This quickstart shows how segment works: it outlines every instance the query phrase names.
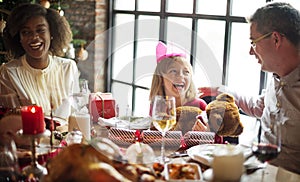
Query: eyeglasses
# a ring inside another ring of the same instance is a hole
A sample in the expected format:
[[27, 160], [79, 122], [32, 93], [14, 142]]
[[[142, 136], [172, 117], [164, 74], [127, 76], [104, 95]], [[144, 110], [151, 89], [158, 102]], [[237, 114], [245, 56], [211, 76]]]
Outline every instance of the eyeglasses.
[[256, 46], [256, 43], [266, 38], [272, 34], [274, 32], [271, 32], [267, 33], [251, 41], [251, 45], [253, 49], [254, 48], [255, 50]]

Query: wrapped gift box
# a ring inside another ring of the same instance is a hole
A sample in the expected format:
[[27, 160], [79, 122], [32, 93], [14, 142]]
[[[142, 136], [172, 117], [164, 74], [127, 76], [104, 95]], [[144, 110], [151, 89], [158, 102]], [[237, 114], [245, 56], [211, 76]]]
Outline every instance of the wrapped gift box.
[[100, 117], [108, 119], [116, 116], [116, 111], [115, 107], [116, 105], [115, 100], [112, 95], [111, 93], [107, 93], [95, 92], [97, 93], [92, 93], [90, 94], [89, 103], [89, 111], [91, 115], [91, 118], [93, 122], [98, 122], [98, 118]]

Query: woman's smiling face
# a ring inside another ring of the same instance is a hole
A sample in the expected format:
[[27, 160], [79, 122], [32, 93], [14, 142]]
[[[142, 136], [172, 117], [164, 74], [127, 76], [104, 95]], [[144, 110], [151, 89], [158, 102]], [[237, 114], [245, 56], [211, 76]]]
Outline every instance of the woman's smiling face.
[[20, 30], [20, 41], [25, 51], [26, 51], [27, 57], [29, 57], [32, 59], [41, 59], [48, 55], [48, 51], [50, 46], [51, 38], [49, 29], [49, 25], [46, 19], [42, 16], [36, 16], [29, 19]]
[[168, 68], [163, 76], [164, 80], [164, 86], [166, 94], [167, 95], [178, 97], [178, 96], [185, 97], [185, 95], [189, 88], [191, 83], [191, 79], [192, 74], [190, 69], [187, 65], [182, 62], [174, 61]]

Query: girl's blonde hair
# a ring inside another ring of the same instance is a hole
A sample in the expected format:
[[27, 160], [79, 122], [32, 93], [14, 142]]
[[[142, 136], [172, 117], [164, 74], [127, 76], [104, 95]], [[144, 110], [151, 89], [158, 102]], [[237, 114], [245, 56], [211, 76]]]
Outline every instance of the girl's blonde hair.
[[176, 57], [169, 57], [162, 60], [157, 64], [155, 71], [153, 75], [152, 82], [149, 99], [152, 102], [156, 94], [157, 95], [165, 95], [165, 93], [163, 81], [163, 75], [166, 74], [167, 71], [172, 64], [177, 63], [182, 64], [188, 67], [191, 74], [191, 82], [187, 92], [186, 93], [185, 98], [188, 102], [195, 99], [196, 97], [196, 89], [192, 79], [193, 71], [191, 64], [185, 60], [185, 58], [178, 56], [174, 56]]

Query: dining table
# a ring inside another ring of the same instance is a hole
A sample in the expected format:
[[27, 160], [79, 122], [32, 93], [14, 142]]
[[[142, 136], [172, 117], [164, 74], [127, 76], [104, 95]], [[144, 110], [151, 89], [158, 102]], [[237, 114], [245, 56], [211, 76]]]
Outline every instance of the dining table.
[[[263, 168], [253, 169], [253, 171], [247, 173], [245, 169], [245, 171], [241, 177], [240, 181], [238, 182], [276, 182], [276, 178], [278, 167], [270, 164], [268, 164]], [[213, 182], [213, 173], [212, 168], [208, 167], [207, 166], [203, 167], [203, 164], [200, 163], [199, 165], [203, 168], [204, 168], [202, 173], [203, 178], [202, 179], [203, 182]], [[194, 162], [196, 161], [190, 160], [186, 160], [189, 162]]]
[[245, 174], [242, 176], [241, 182], [247, 182], [260, 181], [271, 182], [275, 182], [276, 180], [276, 178], [278, 167], [275, 166], [268, 163], [264, 169], [260, 169], [256, 171], [249, 175]]
[[[276, 178], [278, 167], [270, 164], [267, 164], [263, 167], [260, 165], [247, 170], [246, 167], [241, 178], [239, 182], [279, 182]], [[175, 156], [168, 162], [171, 163], [180, 163], [184, 162], [189, 163], [194, 163], [198, 164], [200, 168], [202, 173], [202, 177], [201, 181], [206, 182], [214, 182], [213, 177], [213, 172], [212, 167], [193, 159], [189, 156], [188, 155], [184, 155], [185, 151], [178, 152], [174, 155], [174, 152], [168, 151], [167, 154], [168, 156]], [[160, 152], [158, 148], [154, 148], [155, 153], [159, 156], [160, 155], [159, 151]], [[181, 155], [182, 157], [176, 157], [176, 154], [179, 156]], [[255, 156], [252, 157], [255, 158]]]
[[[170, 143], [166, 143], [165, 150], [165, 156], [171, 159], [165, 164], [172, 163], [195, 163], [199, 165], [201, 172], [202, 177], [200, 181], [207, 182], [213, 181], [213, 175], [212, 168], [206, 164], [201, 163], [201, 161], [195, 159], [191, 156], [189, 156], [187, 150], [195, 146], [190, 146], [183, 149], [180, 142], [172, 142], [172, 139], [170, 138], [166, 140]], [[246, 167], [243, 174], [241, 178], [240, 177], [240, 182], [251, 182], [255, 181], [266, 182], [275, 182], [277, 173], [278, 167], [270, 164], [268, 164], [263, 167], [258, 163], [257, 169], [255, 166], [247, 170]], [[114, 135], [118, 135], [116, 128], [111, 128], [108, 134], [110, 139], [118, 145], [125, 154], [127, 149], [135, 140], [127, 140], [133, 136], [129, 137], [128, 136], [131, 131], [131, 135], [135, 135], [134, 134], [136, 130], [123, 130], [123, 134], [118, 134], [123, 136], [124, 140], [121, 138], [112, 138], [111, 132], [112, 130]], [[146, 144], [150, 146], [153, 150], [158, 159], [161, 155], [161, 142], [158, 140], [154, 140], [157, 142], [151, 142], [146, 139]], [[172, 132], [175, 133], [172, 136], [173, 140], [179, 140], [173, 138], [177, 137], [181, 138], [175, 134], [179, 134], [174, 132]], [[252, 156], [249, 160], [256, 160], [255, 156]], [[148, 130], [143, 131], [148, 134], [152, 133]], [[198, 146], [205, 145], [205, 143], [199, 143]], [[245, 148], [245, 145], [237, 144], [239, 145]], [[213, 141], [208, 142], [213, 145]], [[117, 141], [121, 139], [123, 141]], [[160, 179], [156, 181], [161, 181]]]
[[[213, 181], [212, 168], [208, 165], [196, 160], [187, 153], [187, 150], [192, 147], [197, 146], [205, 145], [205, 143], [194, 143], [194, 146], [190, 146], [182, 148], [181, 144], [182, 136], [177, 133], [179, 132], [171, 132], [171, 134], [167, 135], [167, 141], [170, 143], [166, 143], [166, 148], [165, 155], [171, 159], [167, 163], [191, 163], [196, 164], [200, 167], [201, 171], [201, 180], [196, 180], [198, 181], [209, 182]], [[125, 154], [128, 147], [134, 143], [135, 134], [136, 130], [132, 129], [127, 130], [121, 129], [124, 132], [120, 134], [114, 133], [116, 128], [112, 127], [111, 128], [101, 127], [94, 122], [92, 127], [99, 132], [91, 138], [106, 137], [120, 147], [120, 151]], [[269, 164], [263, 168], [259, 168], [247, 173], [247, 171], [244, 172], [239, 182], [251, 182], [255, 181], [266, 182], [275, 182], [277, 173], [278, 167]], [[161, 142], [155, 138], [155, 143], [151, 140], [144, 140], [143, 142], [151, 147], [156, 157], [160, 157], [161, 153]], [[66, 132], [68, 127], [65, 125], [60, 127], [61, 131]], [[144, 134], [145, 133], [149, 132], [149, 136], [153, 137], [150, 130], [143, 130]], [[111, 137], [115, 135], [120, 135], [123, 137]], [[155, 181], [167, 181], [159, 179]], [[156, 134], [155, 137], [159, 137]], [[210, 143], [214, 143], [211, 140]]]
[[[192, 156], [188, 155], [187, 150], [192, 147], [196, 146], [200, 146], [209, 143], [213, 144], [214, 140], [209, 133], [204, 133], [208, 136], [203, 138], [200, 132], [193, 136], [192, 134], [186, 140], [190, 146], [182, 147], [182, 138], [185, 138], [179, 132], [173, 131], [167, 133], [166, 137], [167, 139], [165, 155], [171, 159], [168, 163], [175, 163], [179, 162], [188, 163], [196, 163], [200, 167], [202, 176], [201, 181], [208, 182], [213, 181], [213, 172], [210, 166], [205, 164], [200, 161], [195, 160]], [[91, 128], [96, 131], [96, 135], [92, 133], [92, 138], [105, 137], [109, 139], [114, 143], [119, 146], [121, 151], [125, 154], [127, 148], [135, 142], [135, 137], [136, 129], [132, 128], [128, 129], [121, 129], [122, 133], [118, 133], [117, 128], [113, 127], [107, 127], [99, 126], [99, 123], [93, 122]], [[264, 168], [259, 168], [249, 172], [250, 171], [245, 170], [239, 182], [251, 182], [255, 181], [266, 182], [279, 182], [278, 178], [277, 173], [280, 168], [271, 164], [267, 164]], [[149, 131], [149, 129], [140, 129], [143, 133], [144, 138], [142, 142], [148, 145], [152, 148], [154, 152], [156, 157], [160, 157], [161, 153], [161, 142], [159, 139], [161, 136], [157, 134], [157, 131]], [[62, 150], [67, 146], [63, 142], [58, 144], [54, 152], [46, 148], [47, 152], [42, 151], [39, 157], [43, 158], [38, 162], [45, 166], [48, 159], [44, 154], [46, 153], [49, 158], [49, 153], [51, 158], [58, 154]], [[68, 122], [59, 118], [55, 118], [60, 126], [56, 129], [61, 133], [68, 133]], [[30, 164], [30, 159], [27, 155], [26, 157], [19, 159], [19, 162], [23, 162], [20, 167]], [[45, 151], [45, 146], [38, 145], [37, 147], [44, 148]], [[152, 139], [147, 140], [147, 135]], [[20, 120], [20, 116], [18, 114], [18, 120]], [[156, 135], [151, 135], [154, 133]], [[198, 143], [193, 142], [197, 141]]]

